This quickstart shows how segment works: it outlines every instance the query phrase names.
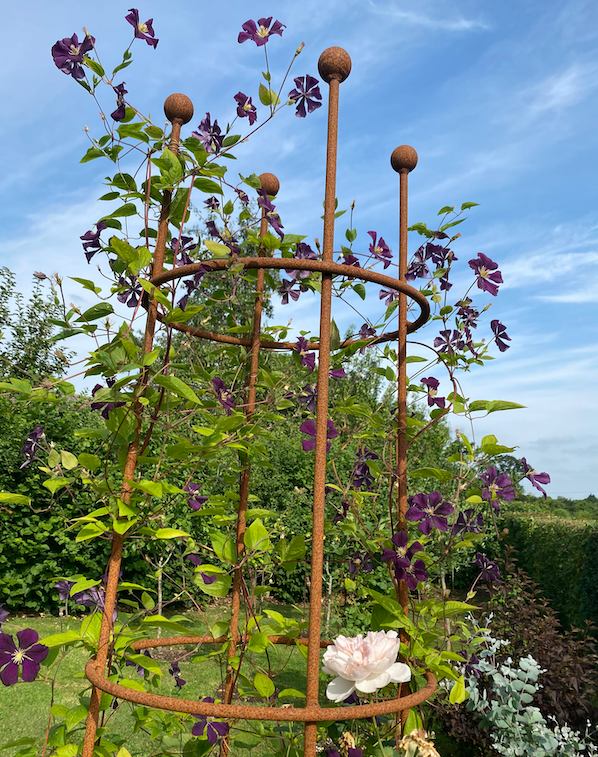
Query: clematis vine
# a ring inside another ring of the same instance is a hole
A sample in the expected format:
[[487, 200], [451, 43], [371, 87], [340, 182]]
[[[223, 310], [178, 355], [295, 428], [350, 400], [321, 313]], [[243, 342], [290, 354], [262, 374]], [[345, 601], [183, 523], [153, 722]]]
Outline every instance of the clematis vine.
[[252, 98], [240, 92], [233, 97], [237, 104], [237, 115], [242, 118], [248, 118], [251, 127], [257, 120], [257, 110], [252, 102]]
[[506, 327], [496, 319], [495, 319], [490, 322], [491, 329], [495, 337], [495, 341], [498, 347], [501, 352], [505, 352], [509, 347], [504, 340], [511, 341], [511, 338], [507, 335], [506, 331]]
[[[313, 437], [312, 439], [306, 439], [302, 440], [302, 447], [304, 451], [310, 451], [315, 449], [316, 443], [315, 439], [316, 433], [316, 425], [314, 419], [308, 419], [301, 424], [300, 429], [301, 432]], [[326, 450], [329, 451], [331, 447], [331, 441], [339, 436], [339, 433], [335, 426], [333, 421], [330, 418], [327, 422], [327, 440]]]
[[436, 396], [438, 393], [439, 381], [435, 377], [423, 378], [420, 383], [427, 387], [427, 403], [429, 407], [433, 407], [435, 405], [440, 408], [445, 408], [445, 398]]
[[216, 119], [212, 125], [210, 113], [206, 111], [206, 117], [201, 121], [197, 131], [193, 131], [191, 136], [199, 140], [202, 144], [207, 153], [217, 155], [222, 150], [224, 137]]
[[308, 350], [308, 340], [300, 336], [295, 344], [295, 348], [300, 357], [300, 365], [307, 368], [311, 374], [315, 369], [315, 352]]
[[232, 410], [234, 410], [236, 406], [234, 402], [233, 395], [226, 387], [222, 379], [220, 378], [214, 378], [211, 382], [219, 402], [226, 411], [228, 415], [231, 415]]
[[322, 105], [322, 96], [318, 85], [319, 83], [317, 79], [308, 74], [303, 77], [298, 77], [294, 79], [296, 88], [290, 91], [288, 95], [289, 100], [297, 105], [295, 115], [302, 118], [306, 117], [307, 113], [311, 113]]
[[56, 42], [51, 49], [52, 56], [55, 64], [61, 71], [77, 80], [82, 80], [85, 76], [85, 72], [81, 64], [84, 60], [86, 54], [92, 50], [95, 42], [95, 38], [87, 34], [80, 44], [76, 33], [70, 38], [64, 38]]
[[536, 489], [540, 491], [546, 500], [547, 494], [543, 487], [539, 484], [549, 484], [551, 480], [549, 474], [545, 472], [538, 473], [538, 472], [530, 467], [527, 462], [525, 457], [521, 459], [524, 467], [524, 475]]
[[480, 474], [480, 478], [484, 485], [482, 492], [482, 498], [489, 501], [495, 511], [500, 513], [500, 506], [497, 499], [512, 501], [515, 497], [515, 493], [510, 476], [507, 474], [499, 474], [495, 467], [489, 466], [484, 474]]
[[283, 30], [286, 26], [277, 20], [272, 24], [272, 17], [258, 19], [257, 24], [254, 20], [249, 20], [242, 25], [242, 30], [239, 34], [238, 39], [238, 43], [243, 43], [249, 40], [253, 41], [258, 46], [264, 46], [268, 41], [270, 36], [274, 34], [282, 36]]
[[[192, 728], [192, 735], [197, 736], [201, 736], [205, 735], [209, 743], [213, 745], [217, 742], [219, 738], [223, 737], [229, 732], [229, 724], [225, 721], [219, 720], [215, 720], [206, 716], [195, 716], [198, 721]], [[205, 697], [200, 701], [213, 704], [215, 700], [211, 697]]]
[[116, 100], [117, 104], [117, 109], [110, 114], [112, 119], [116, 121], [120, 121], [124, 119], [126, 114], [126, 104], [123, 96], [129, 92], [124, 87], [126, 82], [122, 82], [120, 85], [112, 86], [117, 96]]
[[373, 231], [367, 231], [368, 235], [372, 238], [372, 242], [369, 246], [369, 251], [371, 255], [384, 264], [384, 270], [390, 265], [392, 257], [392, 253], [388, 246], [381, 236], [377, 241], [377, 232]]
[[394, 549], [383, 548], [382, 553], [382, 561], [393, 564], [396, 581], [405, 580], [409, 589], [415, 590], [419, 581], [427, 580], [428, 576], [423, 560], [419, 559], [412, 563], [412, 559], [417, 552], [424, 551], [422, 546], [417, 540], [408, 548], [408, 533], [405, 531], [401, 531], [393, 535], [392, 540]]
[[79, 238], [83, 241], [83, 247], [88, 264], [91, 260], [91, 259], [96, 253], [102, 249], [102, 245], [100, 239], [101, 232], [107, 228], [106, 224], [101, 220], [96, 226], [96, 232], [89, 230]]
[[395, 630], [387, 631], [368, 632], [365, 637], [361, 634], [355, 637], [347, 637], [340, 635], [327, 649], [323, 656], [323, 673], [336, 676], [328, 685], [326, 691], [327, 698], [337, 703], [344, 701], [355, 691], [367, 694], [372, 694], [391, 683], [407, 683], [411, 678], [411, 671], [408, 665], [397, 661], [401, 642]]
[[48, 656], [49, 648], [45, 645], [38, 643], [39, 637], [37, 632], [32, 629], [24, 629], [17, 633], [17, 643], [12, 636], [6, 633], [0, 633], [0, 679], [5, 686], [17, 684], [20, 672], [22, 681], [31, 682], [35, 680], [39, 672], [41, 663]]
[[39, 446], [40, 439], [46, 438], [42, 426], [36, 426], [28, 436], [23, 445], [21, 452], [26, 461], [19, 467], [22, 469], [30, 464], [34, 459]]
[[443, 500], [442, 493], [435, 491], [427, 495], [420, 493], [410, 497], [408, 501], [410, 506], [405, 515], [406, 520], [417, 522], [421, 521], [418, 526], [421, 533], [428, 536], [433, 528], [446, 532], [448, 528], [447, 516], [454, 512], [454, 507], [449, 503]]
[[208, 497], [203, 495], [198, 495], [197, 493], [201, 488], [201, 484], [197, 484], [189, 481], [182, 489], [189, 495], [188, 500], [188, 504], [191, 509], [195, 511], [199, 511], [208, 499]]
[[139, 11], [136, 9], [129, 9], [129, 15], [125, 16], [125, 19], [135, 28], [134, 35], [135, 38], [144, 40], [155, 49], [159, 40], [155, 38], [155, 34], [153, 28], [153, 18], [141, 24], [139, 17]]
[[498, 264], [482, 253], [478, 253], [477, 259], [473, 259], [467, 262], [477, 276], [477, 285], [480, 290], [485, 291], [494, 296], [498, 294], [498, 284], [503, 283], [501, 272], [497, 270]]

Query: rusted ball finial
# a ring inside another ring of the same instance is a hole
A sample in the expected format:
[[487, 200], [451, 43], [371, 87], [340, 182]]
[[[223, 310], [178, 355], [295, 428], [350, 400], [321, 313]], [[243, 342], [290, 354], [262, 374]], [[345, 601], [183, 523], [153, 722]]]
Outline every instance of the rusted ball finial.
[[187, 96], [181, 93], [170, 94], [165, 101], [164, 106], [164, 112], [168, 120], [172, 123], [177, 119], [184, 124], [188, 123], [193, 118], [194, 108], [192, 102]]
[[398, 173], [407, 173], [412, 171], [416, 167], [418, 160], [418, 155], [414, 148], [408, 145], [401, 145], [392, 152], [391, 159], [392, 168]]
[[318, 68], [321, 78], [329, 84], [332, 79], [336, 79], [342, 83], [349, 75], [351, 71], [351, 59], [348, 53], [343, 49], [339, 47], [330, 47], [323, 52], [320, 57], [318, 63]]
[[274, 174], [270, 173], [262, 173], [259, 177], [261, 184], [262, 188], [266, 190], [267, 194], [270, 196], [276, 196], [279, 190], [280, 186], [279, 180]]

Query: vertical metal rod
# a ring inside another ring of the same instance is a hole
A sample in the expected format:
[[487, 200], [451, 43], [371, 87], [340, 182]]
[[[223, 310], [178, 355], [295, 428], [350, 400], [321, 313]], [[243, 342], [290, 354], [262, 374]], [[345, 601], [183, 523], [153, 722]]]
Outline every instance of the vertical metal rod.
[[[124, 542], [124, 536], [113, 531], [111, 554], [109, 559], [103, 612], [96, 657], [98, 668], [104, 670], [107, 662], [113, 624], [113, 614], [117, 600], [117, 589]], [[193, 114], [193, 107], [190, 100], [183, 95], [179, 94], [168, 97], [165, 103], [165, 112], [172, 124], [172, 129], [169, 150], [178, 153], [181, 126], [190, 120]], [[136, 435], [128, 448], [120, 496], [125, 505], [130, 501], [131, 493], [130, 481], [134, 478], [137, 462], [143, 414], [142, 406], [137, 399], [133, 407], [137, 422]], [[160, 217], [152, 267], [152, 276], [160, 274], [163, 269], [172, 193], [166, 189], [163, 195]], [[94, 746], [99, 720], [101, 692], [94, 684], [92, 689], [82, 752], [82, 757], [93, 757]], [[150, 297], [142, 350], [144, 355], [152, 351], [157, 314], [158, 301]], [[142, 373], [136, 391], [136, 397], [140, 396], [148, 382], [149, 375], [147, 367]]]
[[[245, 549], [244, 536], [246, 529], [246, 513], [248, 504], [250, 477], [250, 463], [247, 455], [244, 455], [244, 468], [241, 474], [240, 487], [240, 496], [236, 530], [236, 566], [234, 571], [231, 604], [230, 641], [228, 653], [229, 660], [235, 656], [239, 637], [240, 604], [242, 588], [242, 566], [240, 562]], [[253, 325], [251, 346], [248, 351], [248, 366], [246, 408], [246, 418], [249, 423], [255, 411], [256, 399], [256, 386], [258, 373], [261, 332], [261, 321], [263, 309], [264, 269], [259, 268], [257, 272], [255, 301], [253, 315]], [[227, 670], [223, 703], [231, 704], [234, 692], [235, 670], [229, 665]], [[278, 182], [272, 174], [264, 174], [262, 181], [268, 194], [275, 195], [278, 190]], [[260, 237], [264, 237], [268, 230], [268, 219], [263, 208], [260, 226]], [[221, 757], [226, 757], [229, 750], [228, 734], [221, 743], [220, 752]], [[263, 247], [260, 247], [260, 256], [264, 253]]]
[[[397, 354], [397, 401], [396, 469], [394, 481], [397, 487], [397, 507], [398, 529], [406, 532], [408, 528], [405, 516], [407, 509], [407, 383], [406, 353], [407, 333], [407, 296], [403, 293], [399, 293], [398, 315], [399, 319]], [[408, 213], [408, 174], [417, 164], [417, 153], [410, 146], [401, 146], [394, 150], [391, 157], [391, 165], [399, 174], [399, 281], [406, 283], [405, 275], [407, 271]], [[399, 585], [399, 601], [406, 615], [409, 608], [409, 591], [405, 580], [400, 580]], [[401, 715], [401, 723], [404, 728], [410, 710], [402, 710]], [[400, 695], [409, 694], [409, 684], [401, 684]], [[409, 637], [402, 629], [401, 634], [401, 642], [408, 643]]]
[[[320, 660], [320, 646], [323, 580], [323, 555], [328, 412], [332, 279], [331, 274], [323, 273], [321, 287], [320, 338], [318, 371], [315, 452], [315, 463], [309, 622], [306, 692], [306, 708], [318, 707]], [[319, 70], [322, 78], [329, 83], [329, 106], [325, 198], [324, 207], [323, 262], [333, 262], [334, 229], [335, 213], [338, 110], [339, 85], [350, 73], [350, 59], [347, 53], [339, 48], [330, 48], [323, 53], [319, 61]], [[312, 757], [316, 754], [317, 722], [307, 722], [305, 726], [304, 757]]]

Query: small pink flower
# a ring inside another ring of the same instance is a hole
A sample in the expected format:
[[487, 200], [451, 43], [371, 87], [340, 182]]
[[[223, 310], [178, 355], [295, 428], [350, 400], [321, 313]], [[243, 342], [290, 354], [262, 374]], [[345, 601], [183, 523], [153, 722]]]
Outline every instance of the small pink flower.
[[337, 703], [345, 700], [356, 690], [362, 693], [373, 693], [391, 683], [405, 683], [411, 679], [411, 671], [408, 665], [396, 661], [400, 647], [400, 641], [396, 631], [369, 632], [365, 637], [361, 634], [356, 637], [349, 638], [341, 635], [327, 649], [323, 657], [323, 671], [328, 674], [338, 676], [329, 683], [326, 692], [327, 698]]

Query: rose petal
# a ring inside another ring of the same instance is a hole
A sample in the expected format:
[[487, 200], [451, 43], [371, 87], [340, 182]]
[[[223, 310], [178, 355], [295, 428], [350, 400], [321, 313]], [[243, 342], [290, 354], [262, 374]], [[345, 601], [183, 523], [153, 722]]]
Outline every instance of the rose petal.
[[391, 677], [387, 670], [379, 674], [375, 674], [361, 681], [355, 682], [355, 688], [359, 691], [365, 693], [374, 693], [376, 690], [385, 686], [391, 681]]
[[391, 677], [391, 681], [397, 683], [405, 683], [411, 680], [412, 675], [411, 670], [408, 665], [400, 662], [397, 662], [390, 666], [387, 671]]
[[342, 702], [352, 694], [356, 687], [354, 682], [338, 677], [328, 684], [326, 691], [327, 698], [337, 703]]

